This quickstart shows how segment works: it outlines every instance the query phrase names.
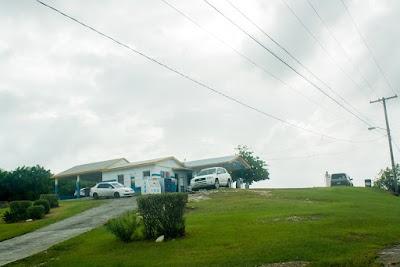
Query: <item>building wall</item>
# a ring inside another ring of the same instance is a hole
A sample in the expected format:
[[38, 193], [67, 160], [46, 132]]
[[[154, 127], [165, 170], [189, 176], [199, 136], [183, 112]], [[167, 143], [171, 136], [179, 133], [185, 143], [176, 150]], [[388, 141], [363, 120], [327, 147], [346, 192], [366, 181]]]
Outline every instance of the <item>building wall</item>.
[[[132, 183], [135, 183], [135, 187], [143, 187], [143, 179], [145, 178], [143, 174], [144, 171], [150, 171], [150, 178], [158, 178], [160, 182], [163, 193], [165, 189], [164, 186], [164, 178], [170, 178], [175, 179], [175, 174], [171, 168], [178, 167], [181, 165], [173, 160], [166, 160], [161, 162], [156, 165], [151, 165], [135, 167], [130, 168], [126, 169], [113, 170], [105, 172], [103, 172], [102, 179], [103, 181], [114, 180], [118, 180], [118, 175], [124, 175], [124, 185], [128, 187], [132, 187]], [[168, 174], [169, 177], [167, 177], [167, 172]]]
[[142, 182], [144, 177], [143, 176], [143, 172], [146, 171], [150, 171], [150, 178], [152, 173], [154, 173], [154, 165], [147, 165], [149, 166], [144, 166], [140, 167], [125, 169], [116, 170], [104, 172], [102, 178], [103, 181], [112, 180], [116, 180], [118, 179], [118, 175], [124, 175], [124, 185], [128, 187], [131, 187], [131, 181], [133, 178], [137, 186], [142, 186], [143, 184]]

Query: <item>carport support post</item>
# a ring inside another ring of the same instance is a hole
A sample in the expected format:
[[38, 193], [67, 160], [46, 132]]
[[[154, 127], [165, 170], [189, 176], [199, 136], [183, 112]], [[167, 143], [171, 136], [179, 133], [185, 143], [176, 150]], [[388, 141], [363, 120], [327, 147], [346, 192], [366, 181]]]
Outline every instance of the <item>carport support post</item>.
[[55, 178], [55, 194], [58, 195], [58, 178]]
[[80, 177], [81, 176], [77, 175], [76, 186], [77, 198], [80, 198]]

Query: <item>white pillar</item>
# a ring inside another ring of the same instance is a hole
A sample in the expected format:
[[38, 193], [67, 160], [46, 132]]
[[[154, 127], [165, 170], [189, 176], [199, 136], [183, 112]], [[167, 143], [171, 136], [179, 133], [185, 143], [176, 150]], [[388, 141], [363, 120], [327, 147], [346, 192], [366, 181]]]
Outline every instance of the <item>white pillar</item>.
[[326, 170], [325, 179], [325, 185], [326, 187], [330, 187], [331, 185], [331, 177]]

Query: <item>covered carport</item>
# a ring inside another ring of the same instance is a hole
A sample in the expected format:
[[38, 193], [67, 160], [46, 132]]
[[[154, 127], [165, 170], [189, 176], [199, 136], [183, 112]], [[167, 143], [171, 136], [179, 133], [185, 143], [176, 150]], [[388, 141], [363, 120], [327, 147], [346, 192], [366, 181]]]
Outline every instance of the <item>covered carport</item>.
[[55, 188], [55, 194], [59, 195], [59, 180], [63, 179], [75, 181], [76, 186], [77, 198], [80, 198], [81, 181], [91, 181], [95, 183], [102, 181], [102, 173], [109, 168], [120, 164], [129, 163], [125, 158], [116, 159], [98, 162], [80, 165], [75, 166], [71, 168], [53, 176]]

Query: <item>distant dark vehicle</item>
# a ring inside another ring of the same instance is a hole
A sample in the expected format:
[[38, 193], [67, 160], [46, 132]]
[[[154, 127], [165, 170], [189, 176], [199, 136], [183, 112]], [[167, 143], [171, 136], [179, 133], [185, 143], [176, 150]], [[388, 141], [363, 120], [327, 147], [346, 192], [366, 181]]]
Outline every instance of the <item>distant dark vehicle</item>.
[[354, 180], [349, 177], [349, 175], [345, 173], [336, 173], [331, 175], [331, 186], [353, 186], [352, 180]]

